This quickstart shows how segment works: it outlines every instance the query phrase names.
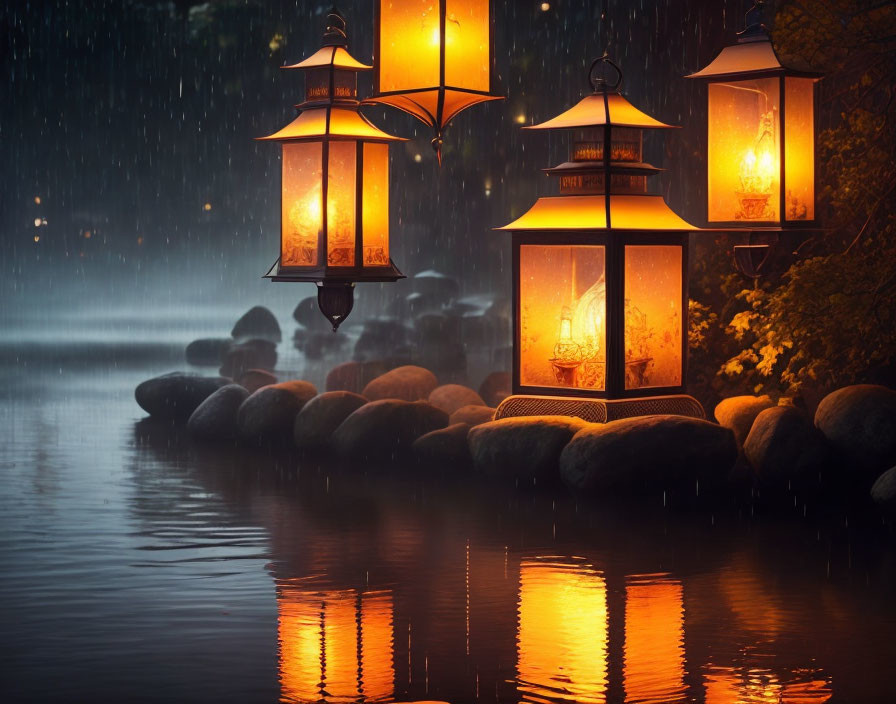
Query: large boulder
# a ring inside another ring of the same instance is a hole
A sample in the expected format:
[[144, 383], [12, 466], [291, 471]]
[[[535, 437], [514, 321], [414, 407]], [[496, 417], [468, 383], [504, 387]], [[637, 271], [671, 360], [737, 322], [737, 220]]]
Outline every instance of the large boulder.
[[408, 331], [404, 324], [398, 320], [373, 318], [365, 321], [362, 332], [354, 346], [353, 358], [357, 361], [366, 361], [399, 357], [407, 359], [409, 355], [407, 349], [408, 341], [407, 337]]
[[231, 346], [234, 340], [228, 338], [203, 338], [195, 340], [187, 345], [185, 352], [186, 361], [190, 364], [196, 366], [202, 366], [217, 367], [221, 365], [224, 356]]
[[472, 460], [468, 442], [468, 436], [471, 426], [465, 423], [454, 423], [445, 428], [426, 433], [413, 442], [412, 449], [415, 456], [421, 464], [445, 467], [449, 466], [453, 468], [467, 467], [471, 464]]
[[263, 387], [249, 396], [238, 409], [238, 428], [240, 436], [248, 442], [261, 445], [276, 446], [292, 444], [294, 423], [298, 414], [307, 402], [317, 395], [317, 391], [313, 385], [305, 381], [291, 381]]
[[818, 484], [820, 473], [829, 459], [830, 451], [826, 439], [803, 412], [792, 406], [776, 406], [764, 410], [757, 415], [743, 446], [744, 454], [763, 484], [780, 486], [786, 484], [806, 487]]
[[266, 370], [260, 369], [249, 369], [238, 377], [238, 383], [247, 390], [250, 394], [265, 386], [276, 384], [278, 380], [274, 374]]
[[331, 331], [332, 327], [320, 311], [317, 296], [304, 298], [300, 301], [294, 310], [293, 315], [294, 320], [308, 330]]
[[719, 424], [733, 431], [739, 446], [743, 445], [757, 416], [764, 410], [774, 407], [776, 405], [768, 395], [758, 396], [738, 396], [724, 399], [715, 407], [714, 416]]
[[416, 439], [427, 433], [448, 426], [448, 415], [424, 401], [412, 402], [392, 399], [374, 401], [362, 406], [348, 416], [332, 435], [331, 445], [343, 456], [359, 459], [378, 460], [388, 459], [406, 453]]
[[815, 415], [815, 424], [839, 452], [849, 471], [859, 483], [870, 483], [883, 471], [896, 464], [896, 392], [883, 386], [869, 385], [858, 385], [842, 388], [828, 395], [820, 402]]
[[[293, 340], [295, 349], [302, 351], [308, 360], [318, 360], [337, 353], [347, 344], [349, 339], [347, 335], [341, 332], [334, 333], [332, 329], [325, 331], [311, 331], [301, 328], [296, 330]], [[327, 322], [322, 316], [323, 321]]]
[[476, 470], [496, 478], [513, 479], [526, 484], [553, 482], [557, 478], [558, 460], [563, 449], [576, 433], [589, 425], [581, 419], [564, 416], [539, 416], [508, 418], [479, 425], [470, 430], [469, 443]]
[[419, 294], [435, 296], [446, 302], [450, 301], [458, 296], [460, 287], [457, 280], [435, 270], [425, 270], [417, 274], [412, 278], [411, 283], [414, 292]]
[[135, 390], [135, 400], [149, 415], [157, 418], [173, 420], [186, 420], [206, 398], [222, 387], [232, 383], [230, 379], [219, 377], [205, 377], [193, 374], [175, 372], [147, 380], [138, 385]]
[[511, 395], [512, 383], [510, 374], [506, 372], [491, 372], [483, 381], [479, 388], [479, 394], [484, 401], [490, 406], [497, 407], [507, 396]]
[[220, 370], [221, 375], [233, 378], [238, 378], [250, 370], [254, 369], [271, 370], [275, 368], [278, 358], [275, 343], [260, 339], [253, 339], [233, 345], [225, 352]]
[[728, 475], [738, 456], [736, 441], [731, 430], [706, 421], [681, 416], [662, 415], [622, 419], [605, 424], [594, 424], [580, 431], [565, 448], [560, 458], [560, 471], [565, 482], [572, 488], [591, 494], [659, 494], [666, 490], [684, 489], [690, 492], [719, 486], [727, 482]]
[[237, 437], [237, 418], [239, 408], [250, 394], [243, 386], [236, 384], [230, 384], [220, 388], [203, 401], [190, 416], [187, 427], [191, 436], [204, 440], [231, 440]]
[[429, 394], [429, 402], [438, 408], [440, 408], [450, 415], [462, 407], [474, 405], [487, 406], [478, 393], [471, 388], [458, 384], [446, 384], [436, 388]]
[[357, 394], [345, 391], [331, 391], [318, 395], [307, 402], [295, 418], [293, 437], [298, 448], [305, 450], [319, 449], [329, 445], [333, 433], [349, 415], [367, 403], [367, 399]]
[[270, 310], [262, 306], [254, 306], [237, 321], [232, 330], [231, 335], [237, 343], [255, 339], [268, 341], [275, 344], [281, 342], [282, 337], [280, 328], [276, 318]]
[[422, 365], [446, 375], [458, 375], [466, 369], [467, 359], [461, 336], [460, 317], [438, 314], [421, 315], [417, 320], [414, 332], [415, 347], [414, 358]]
[[430, 394], [438, 385], [438, 381], [434, 374], [428, 370], [419, 366], [405, 365], [394, 369], [374, 379], [366, 385], [361, 394], [370, 400], [397, 399], [408, 401], [427, 400]]
[[450, 415], [450, 424], [464, 423], [474, 427], [494, 420], [495, 409], [481, 405], [470, 405], [459, 408]]
[[896, 466], [881, 474], [871, 488], [871, 496], [875, 503], [887, 512], [896, 514]]
[[387, 359], [365, 362], [351, 361], [333, 367], [327, 376], [325, 385], [327, 391], [349, 391], [353, 393], [361, 394], [367, 385], [374, 379], [396, 367]]

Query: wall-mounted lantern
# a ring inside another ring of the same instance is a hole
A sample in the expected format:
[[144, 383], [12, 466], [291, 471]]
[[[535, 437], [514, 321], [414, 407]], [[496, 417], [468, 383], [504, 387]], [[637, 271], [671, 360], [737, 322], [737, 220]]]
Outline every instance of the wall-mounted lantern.
[[372, 68], [356, 61], [348, 52], [344, 18], [334, 11], [328, 15], [323, 48], [304, 61], [284, 68], [302, 69], [306, 76], [305, 101], [298, 106], [299, 116], [287, 126], [263, 139], [282, 143], [281, 256], [266, 276], [274, 281], [317, 283], [319, 308], [336, 330], [352, 310], [355, 282], [389, 282], [404, 278], [389, 256], [389, 143], [400, 139], [379, 130], [358, 112], [357, 73]]
[[489, 0], [377, 0], [375, 7], [375, 61], [374, 96], [363, 102], [386, 104], [409, 113], [432, 128], [435, 134], [432, 144], [440, 162], [443, 130], [458, 113], [473, 105], [502, 98], [493, 94], [492, 75], [493, 28]]
[[[542, 197], [524, 215], [501, 229], [513, 232], [514, 326], [513, 396], [503, 402], [495, 417], [547, 414], [576, 415], [598, 423], [626, 416], [667, 413], [704, 417], [703, 410], [697, 400], [683, 394], [686, 376], [688, 301], [687, 261], [688, 233], [698, 230], [671, 211], [661, 196], [648, 194], [647, 178], [660, 170], [642, 160], [642, 130], [671, 128], [637, 109], [617, 91], [623, 74], [606, 56], [593, 62], [589, 78], [594, 92], [558, 117], [525, 130], [572, 130], [570, 160], [546, 172], [559, 181], [559, 196]], [[614, 69], [619, 76], [613, 85], [594, 74], [602, 66]]]
[[738, 34], [738, 43], [727, 47], [705, 68], [688, 76], [708, 82], [707, 201], [707, 222], [715, 227], [748, 228], [753, 232], [750, 245], [734, 249], [739, 267], [748, 276], [758, 276], [764, 260], [782, 229], [808, 228], [815, 225], [815, 87], [822, 74], [788, 68], [780, 62], [762, 19], [763, 2], [757, 2], [746, 15], [746, 28]]

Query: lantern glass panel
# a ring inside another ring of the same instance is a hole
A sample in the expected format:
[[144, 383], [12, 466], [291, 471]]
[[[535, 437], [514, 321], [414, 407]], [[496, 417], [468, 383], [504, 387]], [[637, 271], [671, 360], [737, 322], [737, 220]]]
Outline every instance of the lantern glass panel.
[[787, 221], [814, 220], [814, 87], [812, 79], [787, 77], [785, 81], [785, 192], [786, 196], [785, 217]]
[[440, 3], [429, 0], [402, 0], [398, 2], [380, 0], [379, 53], [379, 91], [383, 93], [412, 90], [440, 85]]
[[364, 266], [389, 266], [389, 163], [388, 144], [366, 143], [363, 147], [363, 186], [362, 219]]
[[329, 144], [329, 158], [327, 204], [327, 262], [329, 266], [355, 266], [356, 192], [357, 143], [353, 141], [334, 141]]
[[772, 221], [780, 219], [780, 83], [778, 77], [734, 82], [709, 84], [708, 134], [708, 220], [712, 222], [753, 221]]
[[445, 65], [445, 82], [447, 86], [485, 92], [489, 91], [490, 45], [490, 29], [489, 2], [481, 0], [447, 0], [446, 8]]
[[521, 245], [519, 257], [520, 365], [520, 383], [525, 386], [568, 388], [598, 391], [605, 389], [606, 327], [605, 247], [601, 246], [537, 245]]
[[680, 386], [682, 381], [682, 248], [677, 246], [658, 246], [633, 245], [625, 247], [625, 389]]
[[320, 266], [319, 242], [323, 224], [322, 213], [322, 145], [318, 143], [284, 143], [282, 163], [281, 267], [305, 266], [309, 267]]

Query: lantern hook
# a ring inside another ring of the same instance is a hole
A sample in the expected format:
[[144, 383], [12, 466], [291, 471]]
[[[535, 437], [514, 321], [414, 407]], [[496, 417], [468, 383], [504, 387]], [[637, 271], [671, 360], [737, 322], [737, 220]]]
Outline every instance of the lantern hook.
[[756, 0], [751, 8], [746, 12], [744, 23], [745, 28], [737, 34], [738, 42], [753, 41], [757, 39], [765, 39], [768, 35], [768, 30], [764, 23], [764, 12], [765, 0]]
[[441, 153], [443, 142], [442, 135], [441, 131], [438, 131], [431, 141], [431, 145], [436, 155], [439, 166], [441, 166], [442, 156], [442, 151]]
[[[618, 65], [609, 58], [609, 54], [605, 51], [603, 55], [593, 61], [589, 70], [588, 75], [589, 83], [594, 93], [603, 92], [614, 92], [618, 90], [623, 80], [623, 74]], [[615, 82], [611, 84], [602, 76], [596, 76], [594, 72], [604, 64], [609, 65], [616, 73], [616, 78]]]
[[326, 20], [326, 27], [324, 35], [324, 46], [347, 46], [346, 20], [339, 10], [333, 5], [328, 13]]

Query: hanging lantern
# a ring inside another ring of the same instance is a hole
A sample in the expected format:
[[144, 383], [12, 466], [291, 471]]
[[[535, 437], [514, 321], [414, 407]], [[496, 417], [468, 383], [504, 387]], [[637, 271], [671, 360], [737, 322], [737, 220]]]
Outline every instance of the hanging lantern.
[[364, 102], [386, 104], [407, 112], [431, 127], [435, 133], [432, 144], [440, 162], [443, 130], [458, 113], [477, 103], [503, 99], [494, 95], [491, 73], [493, 38], [489, 0], [377, 0], [375, 15], [375, 95]]
[[[627, 416], [666, 413], [703, 417], [703, 409], [693, 397], [683, 395], [686, 376], [688, 301], [687, 285], [688, 233], [698, 229], [681, 219], [666, 204], [661, 196], [647, 194], [647, 178], [660, 170], [642, 160], [642, 130], [671, 128], [638, 110], [618, 92], [622, 73], [606, 55], [593, 63], [589, 77], [594, 93], [552, 120], [524, 129], [572, 131], [570, 160], [546, 172], [559, 181], [559, 196], [542, 197], [523, 216], [501, 229], [513, 232], [514, 323], [513, 395], [502, 403], [495, 417], [550, 414], [576, 415], [597, 423]], [[614, 85], [594, 74], [603, 65], [617, 73]]]
[[746, 15], [746, 28], [738, 34], [738, 43], [727, 47], [706, 67], [688, 76], [708, 82], [707, 221], [713, 225], [752, 228], [755, 234], [750, 244], [735, 248], [739, 266], [746, 275], [757, 276], [768, 251], [781, 229], [807, 228], [815, 225], [815, 87], [822, 74], [790, 69], [780, 62], [762, 20], [762, 2], [757, 2]]
[[277, 281], [317, 283], [319, 308], [336, 330], [352, 310], [354, 282], [386, 282], [404, 278], [389, 257], [389, 142], [400, 140], [371, 125], [358, 111], [357, 72], [372, 68], [358, 62], [348, 53], [344, 19], [336, 12], [329, 13], [323, 47], [308, 59], [284, 68], [305, 70], [306, 80], [305, 101], [297, 107], [301, 114], [285, 128], [263, 139], [282, 143], [281, 256], [265, 277]]

